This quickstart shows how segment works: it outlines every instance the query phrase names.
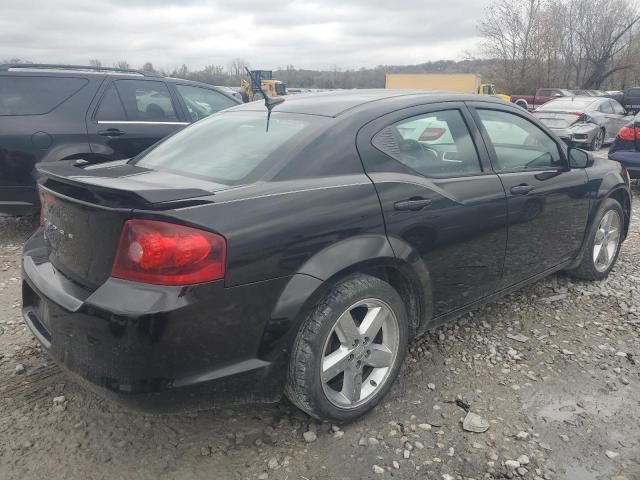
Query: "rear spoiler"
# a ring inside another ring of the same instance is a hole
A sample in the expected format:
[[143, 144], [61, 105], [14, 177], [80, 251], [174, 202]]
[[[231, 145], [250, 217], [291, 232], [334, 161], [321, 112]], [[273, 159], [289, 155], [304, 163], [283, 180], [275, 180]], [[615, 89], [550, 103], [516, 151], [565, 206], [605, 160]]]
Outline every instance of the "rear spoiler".
[[[136, 181], [135, 174], [147, 171], [132, 165], [128, 165], [126, 161], [109, 163], [107, 168], [99, 168], [83, 160], [69, 160], [56, 162], [44, 162], [36, 165], [36, 169], [40, 177], [38, 183], [48, 190], [82, 201], [117, 208], [133, 208], [160, 209], [175, 208], [203, 204], [212, 202], [202, 197], [212, 196], [213, 192], [198, 188], [187, 188], [169, 184], [165, 186]], [[127, 168], [127, 174], [123, 176], [123, 172], [113, 166]], [[91, 170], [84, 169], [91, 165]]]

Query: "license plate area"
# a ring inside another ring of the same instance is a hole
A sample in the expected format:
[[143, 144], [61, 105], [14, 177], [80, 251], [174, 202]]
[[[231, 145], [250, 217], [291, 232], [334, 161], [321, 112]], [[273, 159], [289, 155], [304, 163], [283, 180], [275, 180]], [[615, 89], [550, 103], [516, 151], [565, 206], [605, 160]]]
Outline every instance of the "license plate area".
[[22, 291], [23, 293], [23, 311], [25, 319], [34, 333], [45, 346], [49, 347], [51, 343], [51, 337], [49, 321], [50, 321], [50, 314], [48, 304], [32, 289], [28, 283], [24, 282]]

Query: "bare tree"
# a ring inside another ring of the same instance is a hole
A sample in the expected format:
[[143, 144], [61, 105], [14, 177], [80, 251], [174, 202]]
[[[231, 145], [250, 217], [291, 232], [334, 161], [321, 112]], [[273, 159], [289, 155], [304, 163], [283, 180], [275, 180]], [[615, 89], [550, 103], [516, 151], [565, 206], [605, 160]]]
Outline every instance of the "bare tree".
[[93, 59], [89, 60], [89, 65], [92, 66], [96, 67], [100, 67], [102, 66], [102, 62], [100, 60], [96, 59]]
[[114, 67], [122, 69], [130, 69], [130, 65], [127, 61], [123, 60], [119, 60], [121, 61], [114, 62], [113, 65]]

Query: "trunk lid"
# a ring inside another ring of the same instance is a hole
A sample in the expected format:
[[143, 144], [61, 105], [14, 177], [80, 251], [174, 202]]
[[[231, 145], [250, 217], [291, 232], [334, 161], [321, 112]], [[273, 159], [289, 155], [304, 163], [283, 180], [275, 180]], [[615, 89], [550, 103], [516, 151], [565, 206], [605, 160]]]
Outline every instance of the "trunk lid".
[[134, 209], [155, 210], [165, 210], [210, 202], [212, 193], [227, 187], [219, 184], [165, 172], [148, 170], [121, 162], [89, 166], [71, 161], [38, 165], [44, 235], [50, 248], [49, 259], [56, 268], [74, 281], [91, 289], [97, 288], [110, 276], [123, 222], [131, 217]]
[[549, 128], [558, 129], [565, 129], [577, 122], [580, 116], [573, 113], [563, 112], [542, 111], [534, 113], [536, 117]]

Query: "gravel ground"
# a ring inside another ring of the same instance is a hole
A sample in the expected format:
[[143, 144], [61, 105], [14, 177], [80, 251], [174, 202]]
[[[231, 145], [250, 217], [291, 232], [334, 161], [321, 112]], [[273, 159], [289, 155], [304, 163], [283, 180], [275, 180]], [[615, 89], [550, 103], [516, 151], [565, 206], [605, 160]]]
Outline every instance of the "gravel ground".
[[[177, 416], [147, 416], [124, 409], [77, 386], [48, 359], [20, 319], [20, 266], [21, 244], [33, 227], [33, 221], [0, 218], [0, 479], [274, 479], [278, 480], [420, 478], [454, 480], [514, 478], [596, 480], [640, 479], [640, 265], [640, 195], [636, 195], [633, 227], [614, 271], [607, 281], [596, 283], [578, 281], [561, 274], [552, 276], [430, 333], [413, 343], [400, 378], [385, 401], [370, 414], [352, 425], [341, 428], [312, 420], [286, 402]], [[468, 411], [469, 418], [483, 433], [468, 432], [462, 426]]]

